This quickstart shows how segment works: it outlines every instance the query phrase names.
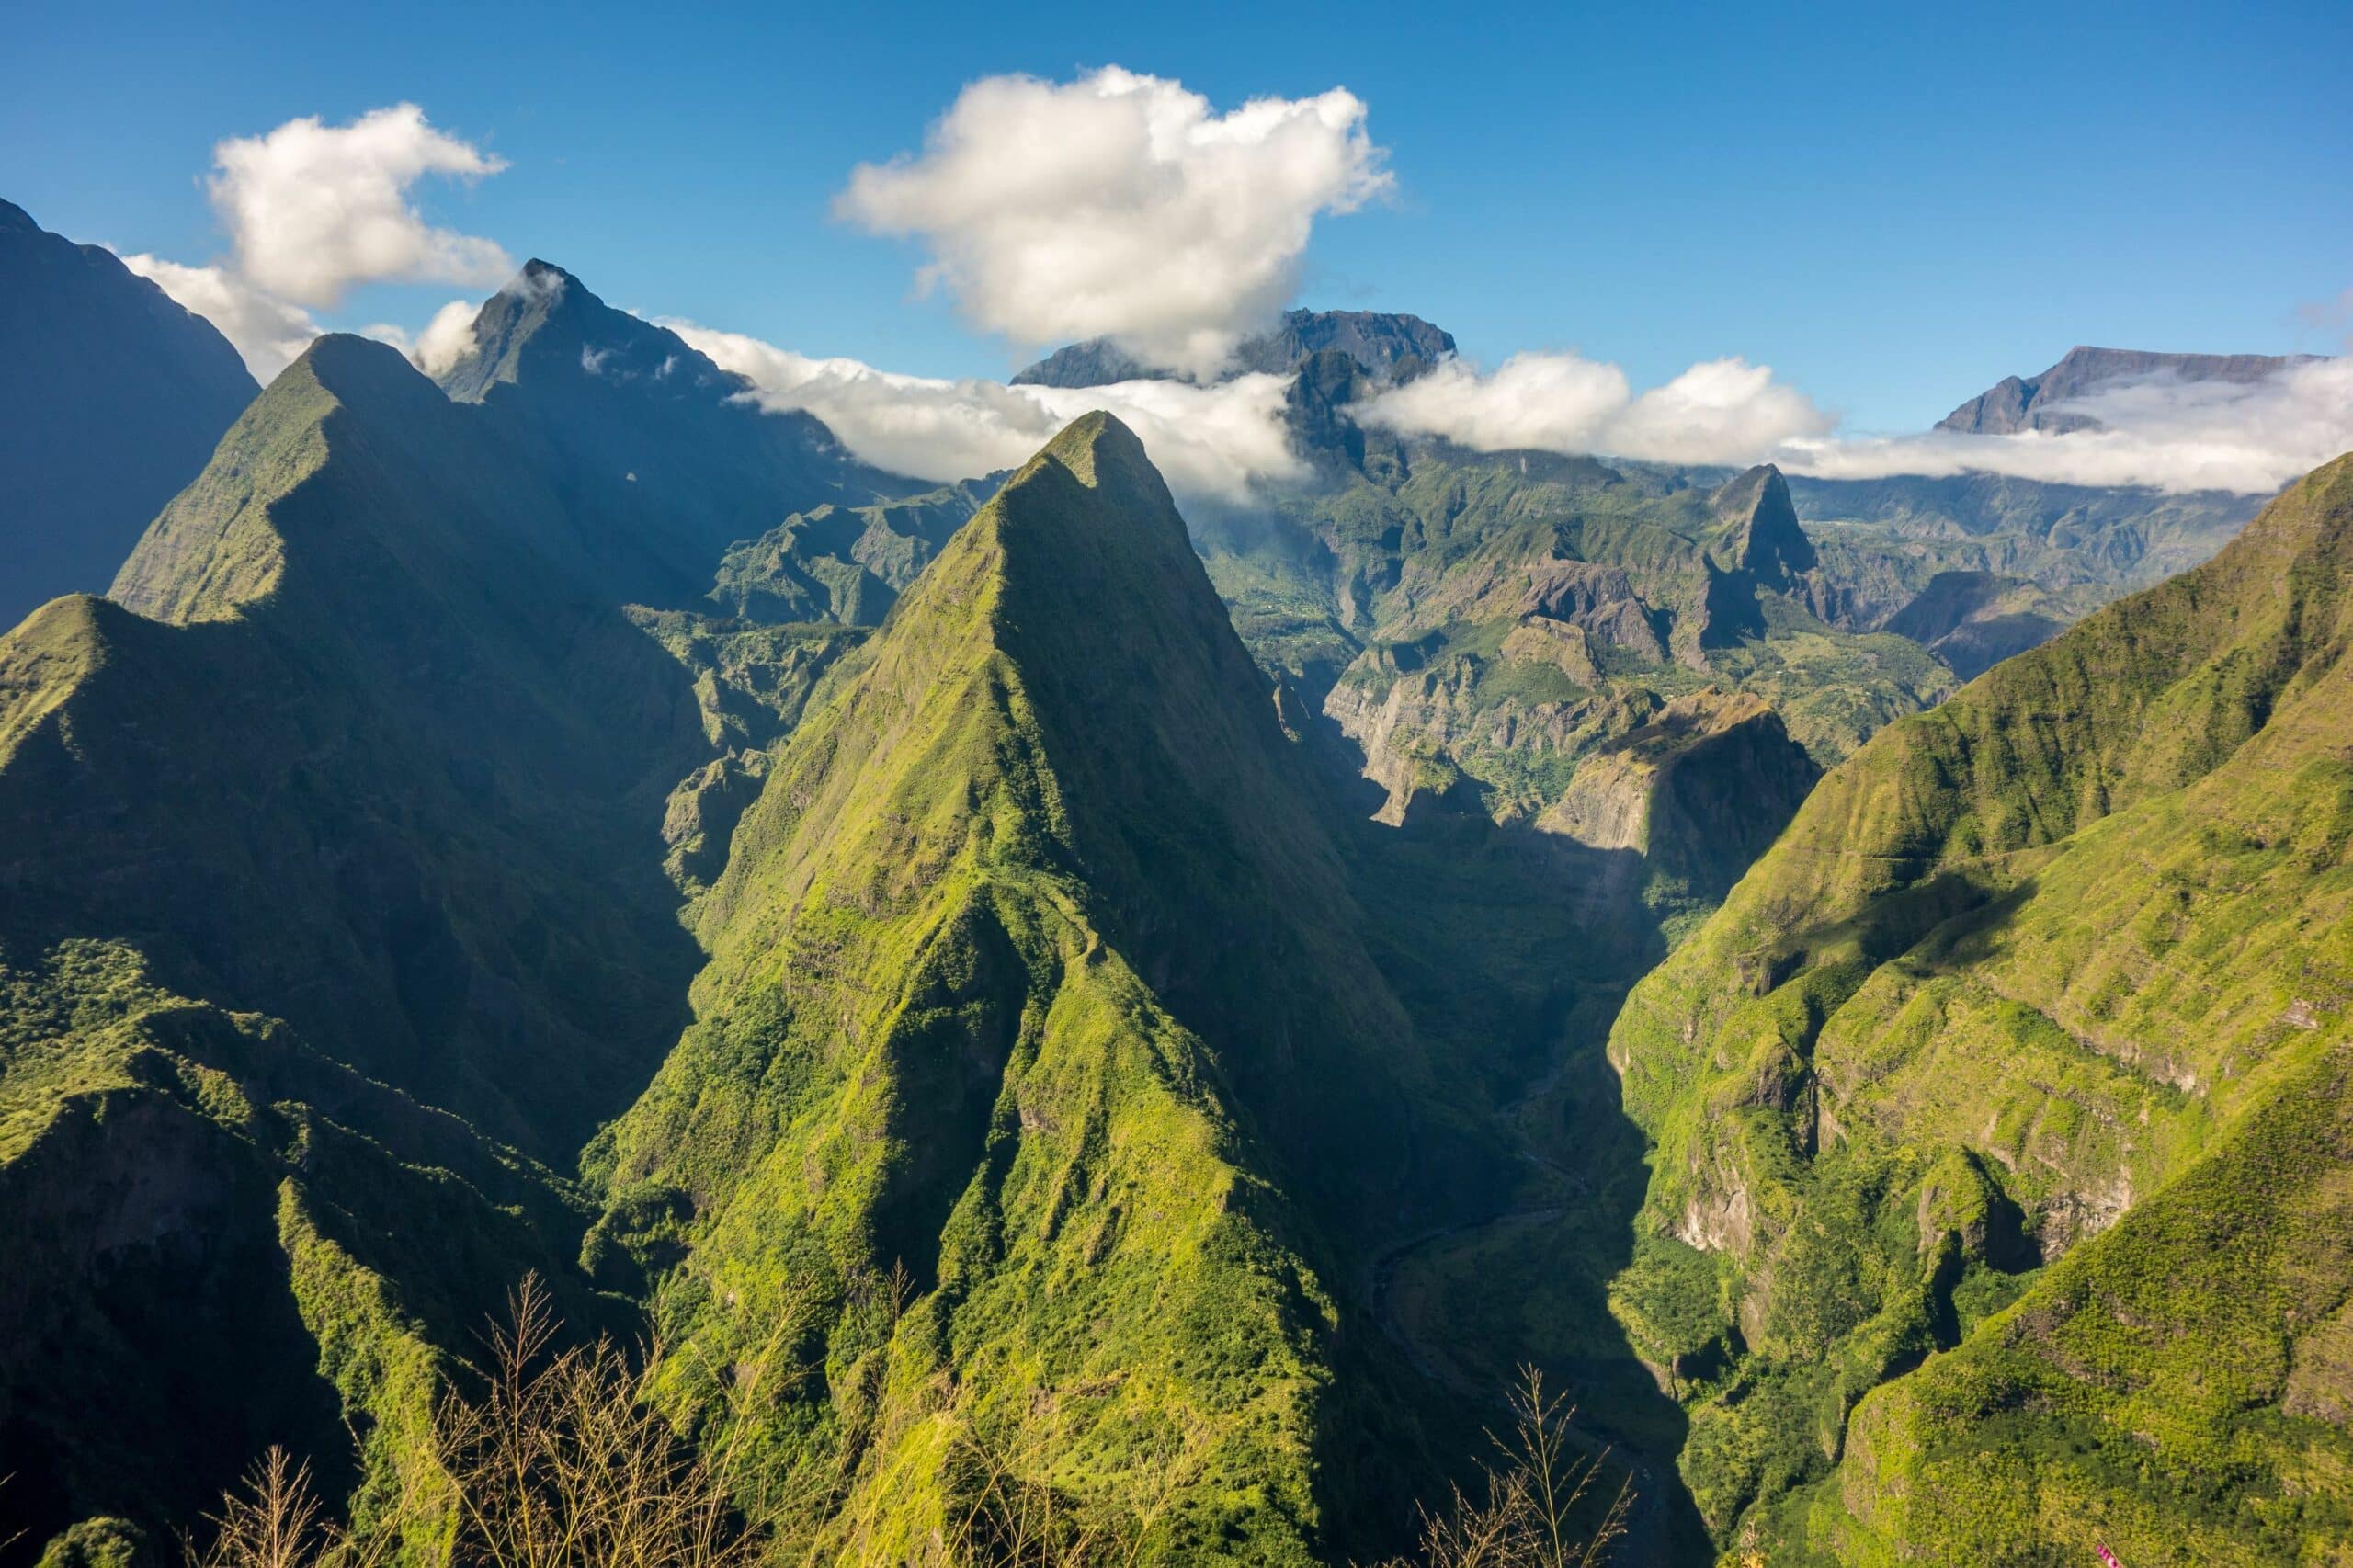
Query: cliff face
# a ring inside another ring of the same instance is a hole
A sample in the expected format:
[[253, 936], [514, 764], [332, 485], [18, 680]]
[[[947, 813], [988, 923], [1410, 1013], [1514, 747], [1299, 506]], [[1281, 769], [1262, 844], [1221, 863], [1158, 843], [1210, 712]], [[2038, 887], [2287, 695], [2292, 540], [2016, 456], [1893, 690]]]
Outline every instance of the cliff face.
[[1704, 903], [1721, 899], [1795, 812], [1822, 773], [1816, 762], [1790, 737], [1779, 712], [1756, 696], [1710, 691], [1671, 701], [1645, 723], [1601, 748], [1581, 764], [1563, 799], [1536, 820], [1539, 828], [1600, 849], [1632, 849], [1642, 854], [1654, 876], [1679, 882], [1685, 897]]
[[2063, 599], [2030, 582], [1989, 573], [1949, 572], [1938, 574], [1913, 601], [1888, 620], [1884, 630], [1919, 642], [1943, 660], [1961, 680], [1971, 679], [2000, 662], [2045, 642], [2066, 628], [2073, 619]]
[[2314, 356], [2212, 355], [2137, 351], [2077, 346], [2049, 369], [2033, 378], [2008, 377], [1939, 421], [1936, 428], [1965, 434], [1999, 435], [2032, 430], [2056, 434], [2101, 428], [2099, 421], [2091, 415], [2056, 406], [2120, 381], [2165, 377], [2182, 382], [2212, 381], [2245, 383], [2265, 381], [2289, 367], [2314, 361]]

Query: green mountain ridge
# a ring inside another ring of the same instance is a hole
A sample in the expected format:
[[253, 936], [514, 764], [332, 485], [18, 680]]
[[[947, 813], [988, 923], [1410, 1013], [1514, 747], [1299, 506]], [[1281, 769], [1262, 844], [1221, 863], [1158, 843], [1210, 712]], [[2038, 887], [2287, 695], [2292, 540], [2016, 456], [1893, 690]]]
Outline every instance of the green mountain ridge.
[[[0, 1497], [33, 1545], [79, 1517], [124, 1513], [165, 1532], [210, 1506], [263, 1441], [291, 1441], [368, 1519], [415, 1457], [415, 1431], [440, 1381], [525, 1269], [549, 1276], [584, 1327], [614, 1319], [572, 1269], [593, 1200], [558, 1170], [640, 1090], [676, 1036], [698, 955], [663, 861], [675, 788], [755, 754], [790, 722], [831, 657], [798, 652], [836, 636], [626, 614], [608, 598], [616, 558], [583, 547], [584, 511], [560, 451], [584, 439], [577, 428], [517, 430], [530, 418], [605, 427], [628, 415], [626, 383], [490, 408], [452, 402], [388, 347], [332, 335], [319, 341], [239, 419], [206, 472], [154, 521], [107, 600], [56, 600], [0, 641], [0, 814], [20, 825], [0, 855], [0, 986], [11, 998], [0, 1081], [8, 1108], [0, 1199], [27, 1221], [7, 1353], [0, 1360], [0, 1440], [26, 1482]], [[746, 423], [732, 470], [783, 507], [769, 430]], [[700, 483], [680, 493], [719, 515], [678, 519], [709, 539], [733, 528], [726, 492]], [[727, 443], [725, 414], [665, 466]]]
[[[855, 1460], [840, 1516], [858, 1555], [897, 1555], [955, 1512], [954, 1435], [1021, 1426], [1038, 1390], [1068, 1403], [1051, 1482], [1115, 1517], [1154, 1454], [1192, 1441], [1198, 1468], [1147, 1534], [1154, 1561], [1309, 1561], [1330, 1532], [1317, 1454], [1329, 1439], [1337, 1309], [1312, 1258], [1410, 1217], [1423, 1157], [1403, 1153], [1449, 1135], [1407, 1018], [1353, 936], [1356, 915], [1313, 792], [1141, 445], [1107, 415], [1068, 428], [956, 534], [861, 655], [862, 668], [785, 746], [698, 921], [713, 960], [696, 986], [698, 1021], [598, 1156], [615, 1197], [599, 1235], [644, 1267], [674, 1267], [664, 1323], [683, 1400], [710, 1403], [692, 1369], [742, 1357], [777, 1333], [787, 1279], [824, 1280], [817, 1408], [775, 1412], [772, 1431]], [[878, 1330], [858, 1285], [902, 1268], [917, 1292], [903, 1318]], [[971, 1392], [960, 1405], [933, 1393], [895, 1437], [876, 1409], [942, 1375]]]
[[2129, 1562], [2267, 1562], [2353, 1538], [2335, 1322], [2343, 1306], [2347, 949], [2347, 643], [2353, 628], [2353, 460], [2342, 460], [2291, 488], [2211, 563], [2115, 606], [1989, 674], [1930, 713], [1893, 725], [1828, 778], [1703, 930], [1638, 986], [1611, 1035], [1629, 1108], [1657, 1146], [1627, 1318], [1645, 1354], [1692, 1377], [1684, 1473], [1717, 1536], [1784, 1562], [2040, 1563], [2103, 1538]]

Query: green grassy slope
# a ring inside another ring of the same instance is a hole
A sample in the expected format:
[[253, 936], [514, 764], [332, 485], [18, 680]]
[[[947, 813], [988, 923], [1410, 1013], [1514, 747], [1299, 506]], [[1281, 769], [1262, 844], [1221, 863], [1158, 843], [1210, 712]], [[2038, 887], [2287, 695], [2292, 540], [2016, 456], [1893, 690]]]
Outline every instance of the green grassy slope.
[[[780, 1467], [841, 1464], [840, 1528], [870, 1551], [902, 1550], [952, 1510], [956, 1433], [1015, 1433], [1057, 1412], [1052, 1482], [1097, 1516], [1137, 1507], [1156, 1454], [1192, 1452], [1174, 1505], [1148, 1535], [1154, 1559], [1299, 1561], [1328, 1535], [1315, 1459], [1331, 1418], [1336, 1303], [1308, 1261], [1316, 1235], [1364, 1235], [1422, 1201], [1415, 1154], [1448, 1136], [1409, 1025], [1352, 932], [1356, 917], [1308, 780], [1138, 443], [1106, 415], [1068, 429], [957, 535], [893, 614], [837, 699], [802, 722], [737, 834], [734, 857], [699, 913], [713, 961], [696, 986], [698, 1022], [598, 1155], [615, 1199], [592, 1250], [600, 1267], [671, 1269], [661, 1296], [680, 1399], [714, 1403], [703, 1373], [772, 1342], [794, 1281], [822, 1283], [804, 1393], [758, 1419]], [[903, 1267], [915, 1293], [904, 1318], [877, 1324], [869, 1282]], [[939, 1388], [915, 1420], [883, 1418], [883, 1391]]]
[[[390, 350], [340, 337], [323, 341], [256, 402], [205, 476], [162, 516], [121, 574], [119, 597], [164, 624], [98, 600], [62, 600], [11, 634], [0, 662], [33, 671], [26, 700], [58, 705], [11, 749], [0, 785], [10, 820], [50, 822], [52, 832], [10, 848], [17, 905], [47, 929], [137, 939], [174, 988], [281, 1017], [366, 1072], [433, 1098], [494, 1133], [561, 1159], [651, 1069], [692, 947], [665, 931], [670, 897], [651, 846], [668, 787], [709, 755], [683, 670], [615, 609], [597, 607], [538, 547], [565, 517], [554, 490]], [[70, 682], [40, 676], [79, 661]]]
[[1684, 1475], [1718, 1535], [1808, 1560], [2029, 1563], [2079, 1555], [2101, 1530], [2128, 1562], [2329, 1561], [2353, 1522], [2331, 1323], [2341, 1303], [2343, 1006], [2353, 986], [2345, 938], [2353, 783], [2347, 767], [2353, 562], [2353, 460], [2295, 485], [2210, 564], [2105, 610], [2048, 645], [1999, 666], [1934, 712], [1893, 725], [1828, 778], [1712, 921], [1634, 992], [1611, 1038], [1629, 1108], [1656, 1144], [1650, 1197], [1620, 1313], [1652, 1358], [1688, 1380]]

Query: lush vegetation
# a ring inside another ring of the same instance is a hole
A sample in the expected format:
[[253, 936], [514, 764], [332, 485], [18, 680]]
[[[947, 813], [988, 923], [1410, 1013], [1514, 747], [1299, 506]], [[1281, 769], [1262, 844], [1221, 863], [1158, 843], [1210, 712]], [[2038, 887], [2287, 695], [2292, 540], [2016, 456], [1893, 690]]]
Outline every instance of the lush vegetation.
[[[473, 353], [436, 387], [383, 347], [328, 337], [261, 396], [122, 567], [113, 598], [57, 600], [0, 642], [0, 1210], [17, 1266], [0, 1278], [0, 1527], [12, 1562], [147, 1563], [181, 1526], [214, 1564], [404, 1562], [1471, 1562], [2050, 1561], [2093, 1528], [2135, 1562], [2311, 1558], [2347, 1539], [2346, 1113], [2346, 471], [2317, 475], [2215, 562], [1950, 692], [1951, 665], [2047, 634], [2201, 525], [2006, 494], [1987, 528], [1879, 496], [1844, 525], [1803, 529], [1784, 481], [1403, 444], [1353, 425], [1354, 361], [1308, 354], [1291, 412], [1319, 482], [1269, 514], [1180, 517], [1132, 435], [1090, 415], [1006, 481], [923, 493], [854, 463], [812, 419], [758, 414], [710, 361], [537, 263], [483, 311]], [[1497, 1392], [1525, 1362], [1504, 1444], [1481, 1463]], [[529, 1276], [521, 1315], [486, 1346], [476, 1328]]]
[[2039, 1563], [2102, 1536], [2130, 1562], [2274, 1562], [2347, 1537], [2352, 1517], [2335, 1322], [2342, 1308], [2343, 1006], [2353, 987], [2347, 922], [2353, 786], [2345, 760], [2353, 597], [2353, 462], [2340, 462], [2295, 486], [2212, 563], [2113, 608], [1877, 739], [1830, 777], [1714, 920], [1634, 993], [1612, 1036], [1630, 1108], [1657, 1147], [1643, 1229], [1654, 1263], [1630, 1271], [1621, 1317], [1654, 1360], [1698, 1358], [1683, 1473], [1718, 1538], [1790, 1560]]

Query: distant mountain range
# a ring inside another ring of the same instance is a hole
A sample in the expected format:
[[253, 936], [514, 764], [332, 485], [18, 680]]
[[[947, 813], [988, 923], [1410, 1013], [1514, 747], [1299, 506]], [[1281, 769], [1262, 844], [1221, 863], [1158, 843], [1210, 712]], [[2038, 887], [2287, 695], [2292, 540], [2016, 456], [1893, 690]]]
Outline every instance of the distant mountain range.
[[153, 515], [201, 469], [214, 446], [258, 390], [236, 352], [209, 322], [185, 310], [101, 246], [79, 244], [40, 229], [23, 210], [0, 199], [0, 622], [11, 623], [60, 593], [101, 591]]
[[[1309, 356], [1327, 350], [1345, 354], [1370, 376], [1381, 382], [1404, 380], [1456, 352], [1452, 335], [1410, 314], [1358, 312], [1286, 311], [1278, 328], [1243, 340], [1221, 379], [1249, 373], [1293, 374]], [[1014, 375], [1012, 383], [1080, 388], [1168, 375], [1139, 361], [1108, 339], [1097, 338], [1068, 346]]]
[[2249, 383], [2264, 381], [2292, 366], [2314, 362], [2319, 357], [2160, 353], [2076, 346], [2047, 370], [2030, 378], [2008, 377], [1938, 422], [1937, 429], [1976, 435], [2004, 435], [2030, 430], [2057, 434], [2102, 428], [2096, 416], [2063, 405], [2119, 383], [2155, 379], [2185, 383], [2206, 381]]

